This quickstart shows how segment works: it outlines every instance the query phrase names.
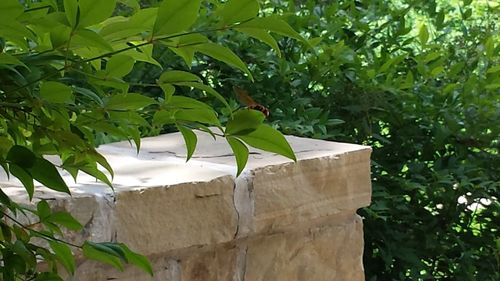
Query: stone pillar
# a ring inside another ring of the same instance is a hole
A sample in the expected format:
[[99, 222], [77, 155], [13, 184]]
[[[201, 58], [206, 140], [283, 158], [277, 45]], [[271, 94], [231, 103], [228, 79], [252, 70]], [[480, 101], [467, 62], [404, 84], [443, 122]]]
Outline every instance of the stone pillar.
[[[42, 188], [36, 193], [37, 198], [56, 199], [54, 204], [69, 211], [85, 225], [83, 232], [68, 236], [72, 241], [79, 242], [88, 239], [99, 242], [116, 241], [125, 243], [132, 249], [149, 257], [156, 275], [152, 277], [130, 265], [122, 273], [108, 266], [89, 261], [80, 261], [76, 275], [67, 279], [80, 281], [101, 280], [216, 281], [363, 281], [364, 275], [362, 262], [363, 240], [362, 220], [356, 213], [356, 209], [369, 205], [371, 195], [370, 172], [370, 147], [287, 136], [298, 158], [296, 163], [278, 155], [251, 150], [247, 168], [239, 177], [235, 178], [236, 166], [229, 147], [222, 139], [214, 140], [206, 135], [199, 135], [198, 147], [192, 160], [185, 164], [185, 147], [179, 133], [143, 139], [139, 155], [127, 142], [108, 144], [99, 148], [115, 170], [114, 191], [88, 176], [80, 176], [76, 184], [67, 176], [73, 195], [69, 198]], [[20, 198], [24, 192], [14, 183], [9, 183], [8, 193]]]

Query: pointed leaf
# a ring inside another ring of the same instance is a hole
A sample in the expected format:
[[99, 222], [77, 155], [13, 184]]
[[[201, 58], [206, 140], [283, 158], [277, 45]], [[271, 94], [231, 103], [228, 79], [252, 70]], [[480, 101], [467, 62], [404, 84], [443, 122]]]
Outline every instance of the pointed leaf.
[[28, 171], [27, 171], [21, 167], [13, 163], [12, 162], [9, 166], [9, 170], [12, 175], [19, 179], [25, 188], [29, 196], [29, 200], [31, 201], [33, 197], [34, 192], [34, 188], [33, 177], [30, 175]]
[[42, 158], [37, 158], [32, 168], [29, 170], [33, 178], [48, 188], [54, 190], [70, 194], [69, 188], [68, 187], [53, 164], [47, 160]]
[[156, 103], [154, 99], [140, 94], [134, 93], [126, 93], [124, 94], [117, 94], [110, 97], [106, 104], [106, 108], [110, 109], [119, 110], [136, 110], [150, 105]]
[[99, 23], [103, 21], [111, 16], [115, 8], [116, 4], [116, 0], [104, 0], [106, 1], [98, 0], [79, 0], [79, 21], [78, 25], [81, 27], [85, 27]]
[[426, 24], [422, 25], [419, 31], [419, 35], [418, 36], [421, 44], [424, 45], [426, 44], [429, 38], [429, 35], [428, 30]]
[[56, 103], [73, 103], [74, 97], [72, 93], [72, 89], [68, 86], [62, 83], [52, 81], [48, 81], [41, 84], [40, 89], [40, 97], [45, 100], [49, 102]]
[[233, 118], [227, 122], [226, 127], [225, 133], [228, 135], [232, 135], [245, 134], [251, 132], [255, 130], [262, 124], [265, 119], [265, 115], [259, 111], [247, 109], [241, 109], [234, 113]]
[[65, 244], [55, 241], [49, 241], [49, 244], [55, 254], [55, 256], [68, 272], [72, 275], [74, 274], [76, 267], [76, 265], [75, 260], [70, 248]]
[[64, 7], [66, 19], [67, 19], [71, 27], [75, 27], [77, 24], [78, 3], [77, 1], [78, 0], [64, 0]]
[[7, 155], [6, 160], [7, 160], [20, 166], [26, 169], [31, 168], [34, 164], [36, 160], [36, 156], [35, 155], [32, 151], [25, 147], [23, 146], [15, 145], [10, 148], [10, 149]]
[[245, 64], [233, 51], [226, 47], [213, 43], [209, 42], [204, 44], [196, 45], [193, 48], [197, 51], [209, 56], [217, 60], [221, 61], [242, 71], [247, 74], [253, 82], [253, 77], [250, 71]]
[[175, 83], [176, 85], [193, 87], [201, 90], [208, 94], [213, 96], [223, 103], [229, 110], [232, 110], [230, 106], [222, 95], [216, 91], [211, 87], [201, 83], [195, 82], [183, 82], [179, 83]]
[[198, 108], [194, 109], [181, 109], [177, 111], [174, 116], [176, 120], [180, 120], [187, 121], [204, 123], [204, 124], [220, 126], [220, 123], [213, 109]]
[[196, 75], [188, 72], [176, 70], [171, 70], [173, 71], [166, 71], [162, 73], [159, 79], [160, 84], [164, 83], [168, 83], [173, 84], [180, 82], [202, 82], [201, 78], [200, 78]]
[[200, 0], [165, 0], [161, 2], [154, 27], [153, 33], [155, 36], [162, 35], [170, 35], [187, 29], [193, 25], [197, 18], [200, 7]]
[[62, 211], [58, 212], [53, 213], [44, 220], [47, 222], [51, 222], [62, 226], [70, 230], [78, 231], [82, 229], [83, 227], [70, 213]]
[[24, 9], [19, 0], [1, 0], [0, 3], [0, 17], [3, 20], [15, 19], [16, 18], [22, 14], [23, 14]]
[[262, 124], [255, 130], [250, 133], [243, 135], [238, 135], [238, 139], [239, 138], [249, 145], [256, 148], [261, 149], [265, 151], [272, 152], [279, 154], [296, 161], [295, 155], [289, 144], [285, 138], [281, 133], [270, 126], [266, 124]]
[[126, 245], [121, 243], [122, 244], [119, 244], [125, 255], [127, 261], [130, 263], [135, 265], [143, 270], [153, 276], [153, 270], [151, 265], [147, 258], [144, 256], [134, 252], [129, 249]]
[[121, 271], [125, 270], [124, 269], [122, 262], [120, 258], [114, 255], [109, 253], [110, 252], [106, 250], [101, 247], [95, 246], [98, 244], [87, 241], [86, 241], [83, 246], [83, 255], [88, 258], [94, 260], [109, 264], [113, 266]]
[[168, 104], [168, 105], [173, 107], [175, 108], [194, 109], [198, 108], [199, 109], [211, 109], [211, 107], [207, 104], [199, 101], [195, 99], [183, 96], [173, 96]]
[[257, 16], [260, 7], [258, 1], [254, 0], [229, 0], [223, 5], [221, 10], [217, 13], [223, 18], [222, 23], [226, 25], [238, 22], [249, 20]]
[[111, 57], [108, 61], [106, 65], [106, 76], [118, 77], [121, 78], [131, 72], [135, 63], [135, 60], [129, 56], [125, 55], [116, 55]]
[[303, 42], [307, 44], [309, 43], [289, 25], [288, 23], [277, 16], [268, 16], [270, 17], [256, 18], [247, 22], [241, 23], [243, 24], [238, 25], [238, 28], [254, 28], [266, 30], [272, 32], [292, 38]]
[[236, 160], [237, 166], [237, 176], [239, 176], [245, 167], [248, 160], [249, 151], [246, 145], [238, 139], [233, 137], [228, 136], [226, 139], [230, 146], [234, 154]]
[[247, 35], [256, 39], [268, 45], [275, 50], [279, 57], [281, 57], [281, 52], [279, 48], [278, 44], [274, 38], [270, 35], [268, 31], [256, 28], [234, 28], [238, 31], [247, 34]]
[[177, 125], [178, 130], [180, 131], [184, 139], [186, 145], [187, 153], [186, 161], [190, 161], [189, 160], [192, 156], [196, 148], [197, 142], [197, 137], [195, 133], [192, 130], [181, 125]]

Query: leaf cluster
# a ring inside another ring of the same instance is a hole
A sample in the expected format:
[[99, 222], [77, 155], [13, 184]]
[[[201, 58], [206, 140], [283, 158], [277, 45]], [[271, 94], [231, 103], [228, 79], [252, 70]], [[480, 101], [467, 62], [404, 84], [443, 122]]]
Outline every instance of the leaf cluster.
[[[154, 134], [175, 126], [185, 139], [188, 161], [196, 150], [197, 138], [194, 129], [225, 138], [235, 154], [238, 175], [242, 172], [248, 160], [249, 146], [276, 153], [295, 160], [295, 156], [284, 136], [271, 126], [266, 124], [263, 113], [248, 109], [234, 110], [223, 96], [200, 74], [202, 70], [192, 68], [198, 61], [209, 60], [223, 63], [253, 82], [253, 73], [242, 59], [218, 39], [230, 32], [238, 32], [259, 39], [279, 53], [278, 45], [271, 32], [304, 41], [282, 18], [271, 15], [264, 17], [259, 16], [260, 6], [257, 0], [235, 1], [165, 0], [148, 3], [137, 1], [52, 0], [30, 1], [6, 0], [0, 3], [0, 165], [8, 176], [18, 179], [25, 188], [30, 200], [34, 198], [39, 184], [55, 191], [70, 194], [70, 189], [59, 172], [65, 169], [76, 181], [79, 173], [89, 174], [112, 188], [113, 169], [95, 147], [100, 143], [116, 140], [127, 140], [140, 149], [140, 138], [145, 134]], [[0, 280], [61, 280], [57, 265], [62, 265], [70, 275], [75, 272], [74, 252], [81, 251], [85, 257], [113, 265], [120, 270], [124, 270], [124, 263], [132, 263], [152, 274], [152, 269], [146, 259], [119, 243], [95, 243], [87, 240], [81, 247], [55, 237], [63, 234], [61, 227], [76, 231], [81, 230], [81, 226], [69, 213], [53, 211], [45, 201], [41, 201], [35, 209], [17, 204], [11, 200], [3, 186], [0, 190], [1, 227], [0, 240]], [[147, 83], [133, 81], [130, 74], [138, 64], [154, 68], [155, 77]], [[158, 49], [169, 50], [182, 65], [158, 60]], [[228, 112], [223, 118], [213, 106], [203, 101], [203, 97], [210, 97]], [[41, 272], [36, 268], [39, 261], [46, 263], [48, 270]], [[33, 239], [46, 240], [50, 248], [37, 245]], [[154, 88], [160, 95], [147, 94], [147, 88]], [[35, 216], [35, 222], [24, 223], [28, 218]]]

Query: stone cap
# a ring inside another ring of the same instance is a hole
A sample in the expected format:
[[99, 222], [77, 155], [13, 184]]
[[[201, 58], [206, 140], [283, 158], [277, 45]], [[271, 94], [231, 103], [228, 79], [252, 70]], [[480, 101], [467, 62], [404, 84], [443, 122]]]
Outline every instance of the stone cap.
[[[143, 253], [154, 254], [168, 250], [224, 242], [265, 232], [275, 232], [287, 227], [316, 220], [347, 211], [352, 211], [369, 204], [371, 195], [370, 174], [370, 158], [371, 148], [365, 146], [286, 136], [298, 158], [296, 163], [277, 154], [251, 149], [247, 166], [240, 177], [235, 178], [236, 164], [229, 146], [224, 139], [218, 138], [214, 140], [209, 134], [198, 133], [198, 145], [193, 157], [189, 162], [185, 163], [186, 149], [180, 132], [142, 139], [140, 154], [126, 141], [103, 145], [97, 149], [107, 158], [115, 173], [113, 181], [114, 191], [82, 172], [75, 183], [68, 173], [62, 172], [72, 192], [72, 197], [43, 188], [38, 188], [34, 198], [56, 199], [54, 205], [68, 210], [85, 225], [84, 231], [72, 238], [76, 240], [90, 239], [98, 241], [120, 241]], [[6, 181], [5, 175], [0, 175], [0, 185], [5, 192], [16, 199], [26, 201], [25, 191], [17, 181]]]

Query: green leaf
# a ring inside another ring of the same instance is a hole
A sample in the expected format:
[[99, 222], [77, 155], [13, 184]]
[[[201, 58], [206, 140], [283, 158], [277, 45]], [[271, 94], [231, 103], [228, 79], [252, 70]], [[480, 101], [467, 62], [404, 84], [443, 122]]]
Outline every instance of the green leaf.
[[253, 77], [246, 65], [233, 51], [226, 47], [219, 45], [215, 43], [210, 42], [208, 43], [200, 44], [194, 46], [194, 49], [213, 58], [223, 62], [240, 70], [247, 74], [253, 82]]
[[254, 0], [229, 0], [223, 5], [221, 10], [218, 11], [218, 15], [222, 16], [222, 24], [227, 25], [252, 19], [252, 18], [256, 17], [260, 9], [258, 1]]
[[164, 93], [164, 97], [165, 103], [168, 103], [171, 99], [173, 95], [175, 92], [175, 87], [171, 84], [160, 84], [160, 88], [162, 89]]
[[106, 104], [106, 108], [114, 110], [136, 110], [150, 105], [156, 103], [154, 99], [140, 94], [134, 93], [126, 93], [124, 94], [116, 94], [111, 96], [108, 100]]
[[159, 110], [158, 112], [157, 110], [153, 116], [153, 118], [152, 122], [153, 126], [162, 126], [166, 124], [170, 124], [175, 122], [175, 117], [174, 119], [175, 111], [169, 110]]
[[143, 270], [153, 276], [153, 270], [151, 265], [146, 257], [132, 251], [124, 244], [121, 243], [119, 244], [125, 255], [127, 261], [130, 263], [135, 265]]
[[249, 151], [246, 145], [236, 138], [235, 137], [227, 136], [226, 139], [230, 146], [234, 154], [236, 160], [237, 166], [237, 176], [239, 176], [243, 170], [246, 165], [247, 161], [248, 161]]
[[173, 84], [180, 82], [202, 82], [201, 78], [200, 78], [196, 75], [188, 72], [176, 70], [171, 70], [173, 71], [167, 71], [162, 73], [158, 81], [159, 81], [160, 84], [166, 83]]
[[285, 138], [281, 133], [270, 126], [266, 124], [261, 124], [258, 128], [250, 133], [243, 135], [237, 135], [239, 139], [243, 140], [246, 143], [251, 146], [265, 151], [272, 152], [279, 154], [296, 161], [295, 155], [289, 144]]
[[33, 281], [64, 281], [60, 276], [55, 273], [49, 272], [43, 272], [39, 274], [38, 274], [35, 280]]
[[49, 102], [56, 103], [74, 103], [74, 98], [71, 87], [68, 86], [62, 83], [52, 81], [48, 81], [41, 84], [40, 89], [40, 97], [45, 100]]
[[102, 37], [97, 33], [89, 29], [78, 29], [74, 34], [72, 38], [70, 47], [74, 49], [77, 48], [86, 48], [93, 47], [99, 50], [110, 52], [114, 51], [113, 50], [112, 46]]
[[195, 51], [194, 47], [197, 45], [209, 42], [208, 38], [206, 36], [196, 33], [194, 34], [190, 34], [170, 39], [170, 40], [166, 41], [168, 47], [171, 50], [183, 59], [188, 67], [191, 67], [194, 56]]
[[24, 66], [25, 68], [29, 68], [26, 65], [14, 56], [4, 53], [0, 53], [0, 64], [13, 65], [17, 65]]
[[281, 57], [281, 52], [278, 45], [276, 41], [269, 33], [270, 32], [261, 29], [253, 28], [234, 28], [238, 31], [247, 34], [247, 35], [256, 39], [268, 45], [275, 50], [279, 57]]
[[51, 210], [49, 205], [46, 200], [41, 200], [41, 201], [37, 203], [37, 214], [41, 221], [45, 221], [46, 218], [50, 216], [51, 212]]
[[421, 44], [424, 45], [426, 44], [429, 38], [429, 35], [427, 27], [424, 23], [420, 28], [418, 36]]
[[29, 196], [29, 200], [31, 201], [33, 197], [34, 192], [34, 188], [33, 177], [23, 168], [13, 163], [12, 162], [9, 166], [9, 170], [11, 174], [19, 179], [25, 188]]
[[[21, 240], [16, 240], [13, 244], [12, 248], [11, 248], [13, 252], [19, 255], [27, 265], [27, 266], [32, 267], [36, 265], [36, 259], [33, 253], [26, 246]], [[18, 236], [17, 233], [16, 236]]]
[[19, 0], [1, 0], [0, 3], [0, 17], [1, 19], [6, 21], [8, 20], [12, 20], [23, 14], [24, 9]]
[[181, 83], [176, 83], [176, 85], [185, 86], [196, 88], [201, 90], [208, 94], [213, 96], [223, 103], [229, 110], [232, 110], [230, 106], [222, 95], [209, 86], [206, 85], [201, 83], [193, 82], [179, 82]]
[[106, 69], [105, 71], [107, 76], [118, 77], [120, 78], [126, 75], [131, 72], [135, 63], [135, 60], [129, 56], [125, 55], [116, 55], [111, 57], [108, 61], [106, 65]]
[[103, 107], [104, 103], [100, 97], [97, 94], [86, 88], [85, 88], [74, 86], [73, 88], [75, 92], [84, 96], [90, 100]]
[[238, 25], [238, 28], [254, 28], [266, 30], [272, 32], [292, 38], [303, 42], [307, 44], [309, 43], [289, 25], [288, 23], [277, 16], [268, 16], [270, 17], [256, 18], [244, 23]]
[[49, 217], [47, 217], [45, 221], [54, 223], [62, 226], [70, 230], [78, 231], [82, 229], [83, 227], [70, 213], [61, 211], [60, 212], [56, 212], [52, 213]]
[[183, 31], [191, 27], [197, 19], [200, 6], [200, 0], [163, 0], [160, 5], [153, 31], [154, 36], [169, 35]]
[[196, 148], [197, 142], [197, 137], [195, 133], [190, 129], [178, 124], [177, 125], [178, 129], [181, 133], [184, 139], [186, 145], [187, 153], [186, 161], [190, 161], [189, 160], [192, 156]]
[[233, 118], [227, 122], [226, 127], [225, 134], [230, 135], [234, 135], [243, 134], [251, 132], [255, 130], [262, 124], [265, 119], [265, 115], [259, 111], [247, 109], [242, 109], [233, 114]]
[[55, 241], [49, 241], [49, 244], [55, 254], [55, 256], [69, 273], [72, 275], [74, 274], [76, 267], [76, 265], [74, 257], [70, 248], [65, 244]]
[[53, 164], [47, 160], [42, 158], [37, 158], [34, 163], [34, 164], [29, 171], [30, 171], [33, 178], [48, 188], [53, 190], [62, 192], [70, 194], [69, 188], [66, 184]]
[[494, 53], [495, 49], [495, 45], [493, 36], [491, 36], [486, 40], [485, 45], [484, 43], [486, 57], [490, 59], [493, 58]]
[[183, 96], [172, 96], [171, 100], [167, 103], [170, 106], [175, 108], [194, 109], [198, 108], [199, 109], [211, 109], [211, 107], [207, 104], [199, 101], [195, 99]]
[[139, 10], [140, 8], [139, 0], [118, 0], [118, 2], [123, 4], [131, 8], [135, 11]]
[[113, 266], [121, 271], [125, 270], [124, 269], [121, 259], [114, 254], [111, 254], [109, 250], [104, 248], [98, 244], [89, 241], [85, 241], [82, 248], [84, 256], [90, 259], [102, 262]]
[[25, 147], [23, 146], [15, 145], [10, 148], [10, 149], [7, 155], [6, 160], [18, 165], [23, 168], [27, 169], [31, 168], [34, 164], [36, 160], [36, 156], [35, 155], [32, 151]]
[[444, 71], [444, 67], [442, 66], [438, 66], [433, 69], [432, 70], [430, 74], [432, 75], [430, 76], [436, 77], [441, 73]]
[[[90, 151], [92, 152], [88, 152], [89, 157], [90, 157], [98, 163], [108, 171], [112, 177], [114, 177], [114, 173], [112, 168], [111, 166], [105, 157], [104, 157], [99, 153], [95, 150]], [[133, 114], [137, 114], [138, 113], [132, 112], [129, 113]], [[130, 120], [132, 119], [127, 119]]]
[[174, 116], [176, 120], [179, 120], [197, 122], [204, 123], [210, 125], [215, 125], [220, 126], [220, 123], [214, 111], [215, 110], [209, 109], [201, 108], [198, 108], [194, 109], [183, 109], [177, 110]]
[[115, 8], [116, 4], [116, 0], [79, 0], [79, 21], [78, 26], [85, 27], [99, 23], [104, 20], [111, 16]]
[[65, 15], [69, 23], [73, 28], [76, 27], [77, 23], [78, 8], [78, 4], [77, 0], [64, 0], [64, 5]]
[[99, 170], [95, 165], [87, 165], [85, 166], [80, 168], [80, 170], [92, 176], [106, 184], [112, 189], [114, 189], [114, 188], [111, 182], [104, 173]]

